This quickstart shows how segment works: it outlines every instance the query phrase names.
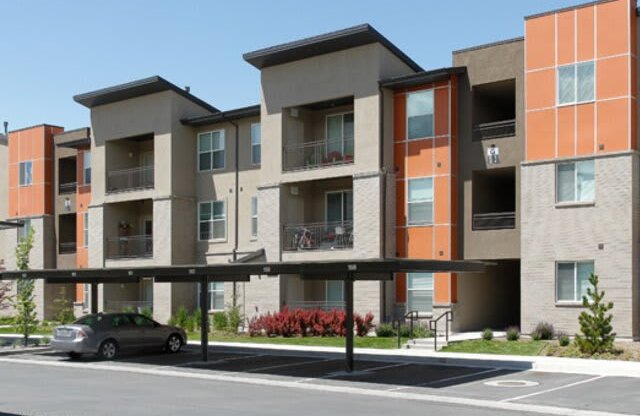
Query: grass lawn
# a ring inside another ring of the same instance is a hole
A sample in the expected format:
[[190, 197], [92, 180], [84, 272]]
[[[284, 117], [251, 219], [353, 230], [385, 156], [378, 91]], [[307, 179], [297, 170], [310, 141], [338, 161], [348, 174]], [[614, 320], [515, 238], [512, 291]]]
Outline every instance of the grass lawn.
[[[34, 335], [41, 335], [53, 337], [53, 327], [38, 327], [38, 328], [34, 333]], [[12, 327], [3, 327], [1, 328], [0, 329], [0, 334], [19, 334], [19, 331], [18, 331]]]
[[536, 356], [541, 354], [547, 345], [546, 341], [538, 341], [526, 340], [514, 341], [494, 340], [490, 341], [480, 340], [470, 340], [468, 341], [456, 342], [444, 347], [442, 351], [447, 352], [472, 353], [493, 354], [528, 356]]
[[[209, 341], [228, 342], [275, 344], [310, 346], [341, 347], [345, 346], [345, 337], [292, 337], [288, 338], [282, 337], [252, 337], [245, 335], [238, 335], [219, 333], [209, 334]], [[354, 337], [354, 344], [356, 348], [367, 348], [390, 349], [397, 348], [397, 338], [359, 337]], [[188, 335], [189, 340], [200, 340], [200, 332], [190, 332]], [[407, 342], [406, 337], [401, 340], [403, 344]]]

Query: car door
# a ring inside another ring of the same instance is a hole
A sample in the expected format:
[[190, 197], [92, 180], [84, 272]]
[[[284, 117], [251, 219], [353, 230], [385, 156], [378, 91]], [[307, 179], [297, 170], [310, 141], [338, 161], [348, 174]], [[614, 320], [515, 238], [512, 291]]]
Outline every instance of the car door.
[[154, 347], [159, 347], [164, 345], [164, 331], [152, 320], [142, 315], [131, 315], [131, 319], [135, 327], [137, 336], [140, 342], [140, 346], [145, 348]]
[[111, 317], [111, 331], [118, 344], [121, 349], [130, 349], [139, 347], [139, 341], [135, 335], [135, 328], [132, 321], [130, 319], [126, 314], [116, 314]]

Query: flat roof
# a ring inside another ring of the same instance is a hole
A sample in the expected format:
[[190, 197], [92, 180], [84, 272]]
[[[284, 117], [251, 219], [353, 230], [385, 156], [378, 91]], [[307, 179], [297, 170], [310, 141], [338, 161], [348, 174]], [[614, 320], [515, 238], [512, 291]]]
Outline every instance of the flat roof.
[[464, 74], [466, 71], [466, 67], [449, 67], [447, 68], [442, 68], [426, 71], [419, 72], [415, 74], [412, 74], [389, 78], [385, 80], [380, 80], [380, 86], [391, 89], [409, 87], [429, 83], [445, 80], [449, 79], [452, 75]]
[[213, 112], [218, 112], [218, 109], [179, 87], [159, 76], [156, 75], [151, 77], [109, 87], [81, 94], [76, 95], [72, 98], [77, 102], [89, 108], [97, 106], [116, 102], [164, 91], [173, 91], [203, 108]]
[[90, 137], [91, 131], [90, 127], [77, 128], [79, 129], [68, 130], [54, 136], [54, 142], [56, 146], [68, 148], [75, 148], [79, 146], [88, 145], [90, 144]]
[[64, 127], [45, 123], [41, 123], [41, 124], [34, 125], [17, 129], [8, 131], [9, 134], [37, 128], [44, 127], [51, 127], [55, 128], [64, 129]]
[[209, 115], [202, 116], [190, 117], [181, 120], [182, 124], [195, 127], [218, 123], [250, 117], [260, 116], [260, 104], [220, 112]]
[[421, 67], [407, 55], [370, 25], [365, 23], [360, 25], [294, 41], [246, 53], [242, 56], [245, 60], [258, 69], [290, 62], [361, 46], [373, 43], [379, 43], [384, 46], [397, 57], [415, 71], [423, 71]]
[[458, 54], [472, 51], [487, 48], [498, 46], [511, 43], [519, 42], [523, 42], [525, 38], [522, 36], [513, 38], [501, 40], [497, 41], [473, 46], [461, 49], [455, 50], [451, 54]]
[[569, 6], [561, 8], [546, 11], [530, 15], [524, 17], [525, 20], [541, 17], [547, 15], [573, 10], [586, 7], [594, 6], [599, 4], [611, 2], [616, 0], [599, 0], [595, 1], [592, 1], [578, 4], [573, 6]]

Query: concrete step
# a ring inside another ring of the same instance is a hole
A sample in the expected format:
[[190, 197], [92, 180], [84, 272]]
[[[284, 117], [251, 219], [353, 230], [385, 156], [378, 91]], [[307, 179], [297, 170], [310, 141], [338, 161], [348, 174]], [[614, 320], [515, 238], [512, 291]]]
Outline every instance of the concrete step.
[[[414, 339], [407, 342], [406, 347], [408, 349], [412, 349], [425, 350], [434, 351], [434, 338], [423, 338], [421, 339]], [[446, 338], [441, 338], [443, 339], [438, 338], [437, 343], [438, 350], [447, 345]]]

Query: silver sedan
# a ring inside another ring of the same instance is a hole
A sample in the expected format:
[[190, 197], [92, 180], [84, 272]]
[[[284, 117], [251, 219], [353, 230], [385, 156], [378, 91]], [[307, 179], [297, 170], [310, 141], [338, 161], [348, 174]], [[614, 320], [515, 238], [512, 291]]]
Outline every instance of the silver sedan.
[[161, 348], [170, 353], [177, 353], [188, 339], [184, 329], [160, 324], [142, 315], [130, 313], [98, 313], [84, 316], [72, 324], [62, 325], [55, 328], [51, 345], [54, 350], [66, 352], [71, 358], [78, 358], [84, 354], [96, 354], [103, 359], [114, 359], [122, 350], [135, 350]]

